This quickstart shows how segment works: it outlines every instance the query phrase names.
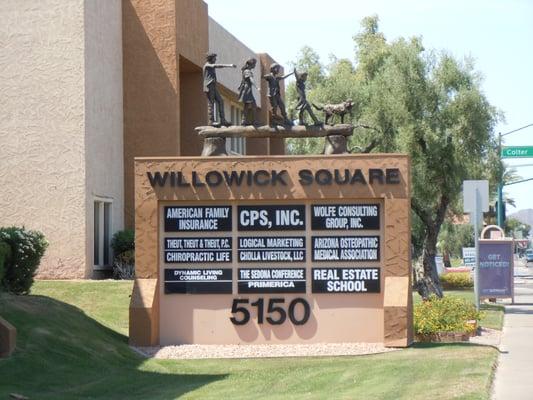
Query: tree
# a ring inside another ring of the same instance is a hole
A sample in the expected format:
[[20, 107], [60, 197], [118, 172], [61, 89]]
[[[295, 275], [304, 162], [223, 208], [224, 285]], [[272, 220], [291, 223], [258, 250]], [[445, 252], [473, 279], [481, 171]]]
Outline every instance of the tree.
[[438, 247], [443, 254], [451, 257], [462, 258], [462, 247], [474, 247], [474, 234], [472, 225], [468, 224], [456, 224], [448, 217], [443, 224], [440, 231], [438, 241]]
[[[471, 60], [460, 62], [445, 52], [426, 51], [420, 38], [401, 38], [389, 43], [379, 30], [378, 18], [374, 16], [363, 19], [361, 32], [354, 37], [356, 48], [356, 65], [347, 60], [337, 60], [327, 67], [323, 76], [310, 91], [309, 98], [339, 100], [348, 95], [357, 103], [352, 122], [372, 129], [359, 128], [350, 140], [351, 146], [365, 151], [406, 153], [410, 155], [412, 168], [412, 197], [413, 241], [416, 253], [421, 255], [421, 267], [416, 274], [418, 290], [424, 299], [432, 293], [442, 297], [442, 291], [436, 269], [435, 260], [438, 236], [448, 210], [459, 203], [463, 179], [483, 179], [494, 166], [487, 156], [497, 148], [493, 130], [499, 116], [495, 108], [489, 104], [480, 87], [481, 82]], [[294, 141], [289, 141], [289, 149]]]
[[507, 236], [514, 237], [516, 232], [522, 234], [522, 238], [527, 238], [531, 229], [531, 225], [522, 222], [514, 218], [507, 218], [505, 222], [505, 231]]

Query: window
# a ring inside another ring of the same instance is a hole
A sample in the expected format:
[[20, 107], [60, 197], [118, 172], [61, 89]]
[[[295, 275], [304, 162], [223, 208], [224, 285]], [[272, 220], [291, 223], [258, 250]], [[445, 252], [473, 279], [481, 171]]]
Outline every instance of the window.
[[107, 267], [111, 265], [111, 249], [110, 245], [111, 237], [111, 225], [112, 203], [110, 200], [99, 199], [94, 201], [94, 209], [93, 254], [93, 263], [96, 269], [97, 268]]

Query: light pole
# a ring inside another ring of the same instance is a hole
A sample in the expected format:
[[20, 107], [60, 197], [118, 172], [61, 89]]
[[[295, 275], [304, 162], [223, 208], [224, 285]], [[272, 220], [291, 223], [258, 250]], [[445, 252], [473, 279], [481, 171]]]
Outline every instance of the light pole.
[[502, 137], [506, 136], [532, 126], [533, 126], [533, 123], [532, 123], [502, 134], [503, 133], [499, 132], [499, 136], [498, 151], [500, 167], [500, 172], [498, 188], [498, 198], [497, 221], [497, 225], [503, 228], [504, 221], [503, 220], [503, 185], [504, 187], [503, 178], [504, 170], [502, 160]]

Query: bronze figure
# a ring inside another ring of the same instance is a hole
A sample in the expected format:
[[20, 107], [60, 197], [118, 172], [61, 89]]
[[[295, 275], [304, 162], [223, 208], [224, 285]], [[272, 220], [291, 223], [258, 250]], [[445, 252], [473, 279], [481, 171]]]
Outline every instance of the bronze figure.
[[338, 104], [327, 104], [321, 107], [311, 103], [316, 109], [324, 112], [325, 118], [325, 124], [327, 125], [331, 117], [332, 120], [335, 115], [339, 116], [342, 124], [344, 123], [344, 118], [347, 113], [351, 114], [354, 102], [350, 99]]
[[316, 117], [313, 112], [311, 106], [307, 100], [306, 95], [306, 87], [305, 87], [308, 74], [307, 72], [298, 73], [296, 69], [294, 69], [294, 73], [296, 78], [296, 88], [298, 96], [298, 102], [296, 108], [299, 112], [299, 124], [304, 126], [304, 112], [307, 111], [307, 112], [313, 120], [315, 126], [319, 126], [323, 124], [319, 121]]
[[[203, 67], [203, 89], [206, 94], [208, 101], [208, 107], [209, 125], [216, 126], [214, 125], [222, 125], [227, 126], [231, 125], [225, 118], [223, 100], [216, 86], [217, 79], [216, 74], [216, 68], [236, 68], [235, 64], [216, 64], [217, 54], [213, 53], [208, 53], [206, 56], [206, 62]], [[215, 121], [215, 112], [214, 108], [215, 104], [218, 112], [220, 122], [217, 124]]]
[[259, 91], [261, 90], [257, 87], [253, 78], [253, 71], [257, 62], [256, 58], [252, 58], [247, 60], [245, 64], [241, 69], [242, 75], [242, 79], [239, 88], [239, 101], [243, 103], [242, 125], [254, 125], [256, 122], [256, 101], [253, 94], [253, 86]]
[[263, 78], [267, 81], [269, 88], [268, 95], [272, 110], [272, 115], [273, 119], [280, 119], [277, 112], [278, 108], [279, 108], [281, 114], [282, 120], [285, 125], [292, 125], [292, 123], [288, 117], [286, 111], [285, 105], [281, 96], [280, 81], [285, 79], [295, 73], [293, 72], [283, 76], [279, 75], [281, 71], [281, 67], [278, 63], [273, 63], [270, 67], [270, 74], [263, 76]]

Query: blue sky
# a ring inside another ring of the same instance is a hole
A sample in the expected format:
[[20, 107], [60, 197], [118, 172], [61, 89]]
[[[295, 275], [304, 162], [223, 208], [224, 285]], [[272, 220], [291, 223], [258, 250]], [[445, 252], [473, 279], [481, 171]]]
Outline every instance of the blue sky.
[[[328, 63], [330, 53], [340, 58], [354, 58], [354, 44], [352, 38], [360, 29], [360, 20], [366, 16], [376, 14], [380, 17], [380, 29], [390, 41], [398, 37], [422, 36], [425, 49], [446, 50], [461, 60], [468, 55], [475, 60], [476, 69], [483, 75], [483, 89], [490, 102], [504, 113], [506, 120], [498, 125], [496, 132], [506, 132], [533, 123], [533, 0], [449, 0], [445, 1], [415, 0], [291, 0], [267, 3], [254, 0], [207, 0], [210, 15], [255, 52], [267, 52], [279, 62], [286, 65], [295, 59], [299, 51], [304, 45], [308, 45], [320, 54], [322, 62]], [[517, 201], [517, 209], [509, 209], [507, 213], [526, 208], [533, 208], [533, 181], [505, 187], [505, 192]], [[505, 137], [505, 145], [533, 145], [533, 126]], [[533, 178], [533, 167], [519, 167], [518, 174], [525, 178]], [[514, 160], [508, 164], [533, 164], [533, 159]], [[221, 62], [234, 62], [224, 59], [221, 54]]]

